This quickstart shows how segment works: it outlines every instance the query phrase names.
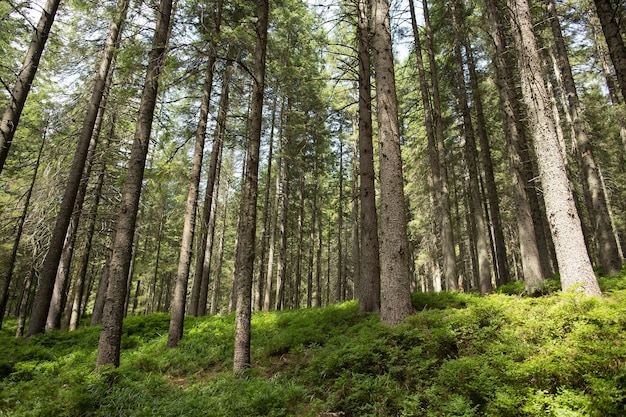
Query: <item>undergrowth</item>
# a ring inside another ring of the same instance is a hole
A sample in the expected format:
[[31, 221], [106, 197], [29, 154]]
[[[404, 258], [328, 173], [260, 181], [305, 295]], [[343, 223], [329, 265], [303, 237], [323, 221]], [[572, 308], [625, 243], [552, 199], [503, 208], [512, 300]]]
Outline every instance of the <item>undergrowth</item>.
[[95, 368], [99, 328], [83, 328], [73, 333], [56, 331], [24, 341], [13, 337], [15, 323], [8, 321], [0, 334], [0, 416], [407, 416], [626, 416], [626, 277], [600, 278], [604, 294], [601, 298], [587, 298], [555, 291], [539, 297], [522, 297], [513, 284], [507, 292], [484, 297], [461, 293], [413, 294], [416, 314], [394, 329], [380, 324], [376, 315], [360, 314], [354, 301], [322, 308], [253, 314], [252, 365], [244, 377], [234, 378], [231, 372], [234, 334], [234, 315], [185, 319], [185, 335], [176, 349], [165, 348], [169, 318], [166, 314], [130, 317], [125, 321], [120, 368]]

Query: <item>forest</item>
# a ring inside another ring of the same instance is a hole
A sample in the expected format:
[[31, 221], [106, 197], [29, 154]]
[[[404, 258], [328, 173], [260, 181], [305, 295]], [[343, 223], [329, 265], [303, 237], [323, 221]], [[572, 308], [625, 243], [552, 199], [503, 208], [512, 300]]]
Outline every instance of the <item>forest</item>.
[[[212, 406], [216, 415], [624, 415], [626, 404], [624, 239], [626, 235], [626, 6], [618, 0], [392, 0], [157, 0], [3, 0], [0, 4], [0, 332], [4, 352], [0, 357], [0, 415], [187, 415]], [[169, 409], [155, 398], [151, 412], [145, 385], [189, 411]], [[252, 401], [240, 410], [230, 403], [241, 397]], [[66, 387], [55, 401], [46, 392]], [[214, 395], [216, 403], [202, 403], [200, 398]]]

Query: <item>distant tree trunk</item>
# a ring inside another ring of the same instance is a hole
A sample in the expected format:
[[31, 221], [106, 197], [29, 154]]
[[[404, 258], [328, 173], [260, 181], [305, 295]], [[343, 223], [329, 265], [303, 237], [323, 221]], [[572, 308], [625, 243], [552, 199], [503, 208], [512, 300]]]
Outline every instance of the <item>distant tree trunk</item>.
[[33, 247], [30, 269], [24, 280], [23, 287], [18, 302], [18, 317], [16, 331], [16, 337], [22, 337], [24, 332], [26, 319], [28, 312], [28, 305], [31, 298], [31, 291], [33, 284], [37, 277], [36, 266], [36, 259], [38, 254], [41, 249], [39, 242], [37, 242]]
[[[295, 276], [297, 292], [299, 298], [301, 291], [300, 291], [302, 280], [302, 262], [303, 252], [304, 232], [303, 228], [304, 210], [304, 181], [300, 178], [299, 187], [298, 207], [297, 228], [297, 238], [298, 240], [296, 252], [296, 261]], [[310, 292], [309, 292], [307, 287], [307, 307], [310, 307], [311, 301], [309, 297]], [[297, 306], [300, 306], [300, 300], [298, 297]]]
[[89, 265], [89, 260], [91, 256], [92, 240], [94, 235], [97, 218], [97, 214], [103, 187], [106, 170], [105, 162], [102, 162], [96, 185], [93, 192], [94, 198], [88, 217], [87, 233], [80, 264], [81, 266], [75, 285], [75, 295], [72, 307], [69, 328], [70, 331], [76, 330], [81, 316], [83, 294], [84, 294], [85, 283]]
[[439, 166], [441, 200], [441, 240], [443, 259], [443, 267], [446, 283], [446, 290], [453, 291], [459, 289], [459, 282], [458, 269], [456, 263], [456, 245], [453, 230], [449, 191], [448, 184], [448, 172], [446, 158], [445, 140], [444, 136], [440, 93], [435, 54], [434, 36], [430, 23], [427, 0], [423, 0], [423, 11], [428, 45], [427, 50], [429, 59], [430, 73], [430, 80], [432, 87], [432, 105], [434, 129]]
[[[176, 347], [183, 334], [185, 308], [188, 282], [196, 221], [197, 204], [198, 198], [206, 133], [206, 127], [213, 75], [213, 69], [216, 53], [215, 37], [219, 31], [221, 16], [222, 1], [220, 0], [216, 5], [214, 29], [211, 37], [212, 41], [210, 45], [210, 58], [205, 71], [205, 75], [200, 112], [200, 117], [196, 131], [196, 138], [190, 176], [190, 181], [185, 209], [183, 229], [181, 240], [181, 246], [169, 327], [167, 347]], [[198, 298], [192, 298], [192, 314], [197, 314], [198, 306]], [[223, 82], [228, 86], [228, 81]]]
[[380, 250], [381, 272], [381, 322], [390, 325], [396, 325], [413, 313], [410, 292], [409, 254], [403, 185], [402, 162], [401, 157], [393, 53], [392, 48], [389, 6], [387, 0], [373, 0], [373, 29], [374, 70], [375, 74], [380, 156], [380, 199], [381, 207], [380, 217], [381, 241]]
[[119, 366], [123, 316], [124, 312], [126, 289], [139, 202], [155, 107], [158, 89], [159, 79], [163, 66], [168, 38], [172, 4], [172, 0], [161, 0], [157, 14], [158, 18], [153, 39], [135, 131], [126, 179], [123, 188], [119, 215], [113, 241], [113, 252], [111, 256], [110, 276], [102, 322], [102, 327], [98, 347], [97, 367], [108, 364]]
[[[50, 30], [61, 0], [48, 0], [42, 11], [42, 13], [25, 56], [22, 67], [18, 74], [15, 84], [11, 92], [9, 103], [5, 109], [0, 122], [0, 173], [2, 172], [14, 135], [19, 123], [22, 112], [28, 95], [38, 68], [39, 62], [49, 35]], [[43, 328], [44, 322], [39, 326]]]
[[0, 300], [0, 328], [1, 330], [6, 310], [10, 291], [10, 287], [17, 258], [21, 238], [24, 226], [30, 205], [30, 201], [36, 180], [40, 164], [42, 154], [45, 144], [47, 136], [47, 125], [46, 125], [36, 161], [30, 185], [28, 190], [24, 198], [24, 204], [22, 212], [17, 224], [15, 236], [3, 287]]
[[246, 172], [241, 202], [241, 221], [238, 231], [238, 242], [235, 258], [235, 275], [237, 282], [237, 304], [233, 369], [235, 373], [242, 373], [250, 364], [250, 331], [251, 309], [251, 290], [255, 252], [256, 208], [258, 193], [258, 176], [259, 154], [261, 134], [265, 78], [267, 38], [269, 14], [269, 4], [267, 0], [260, 0], [258, 4], [256, 28], [256, 43], [254, 57], [254, 67], [253, 74], [254, 78], [248, 136], [248, 155], [246, 165]]
[[[278, 195], [278, 199], [276, 202], [278, 206], [277, 220], [278, 242], [278, 255], [276, 277], [277, 275], [277, 288], [279, 284], [284, 285], [286, 278], [287, 253], [286, 248], [287, 243], [286, 240], [287, 204], [288, 200], [288, 188], [287, 167], [283, 166], [277, 174], [277, 177], [280, 181], [279, 187], [276, 191]], [[277, 295], [277, 299], [283, 300], [284, 295], [281, 293]]]
[[[111, 257], [111, 253], [109, 253], [106, 260], [105, 265], [103, 269], [96, 294], [91, 320], [91, 326], [95, 326], [101, 324], [104, 307], [106, 292], [108, 287], [110, 266]], [[111, 249], [108, 250], [111, 252]]]
[[[613, 106], [617, 109], [618, 113], [622, 117], [618, 117], [618, 121], [620, 128], [620, 135], [622, 142], [623, 150], [626, 154], [626, 117], [623, 116], [626, 111], [624, 107], [624, 101], [619, 91], [612, 68], [609, 62], [610, 58], [608, 55], [607, 47], [603, 35], [599, 34], [602, 32], [598, 18], [591, 11], [589, 19], [591, 25], [596, 53], [601, 64], [609, 93]], [[624, 165], [626, 169], [626, 164]]]
[[585, 126], [586, 122], [579, 100], [565, 44], [563, 38], [554, 0], [547, 0], [547, 7], [550, 17], [551, 26], [557, 53], [557, 59], [564, 87], [568, 102], [564, 104], [569, 113], [575, 137], [575, 152], [581, 168], [582, 179], [585, 183], [584, 191], [588, 194], [586, 200], [591, 202], [590, 215], [594, 228], [594, 237], [598, 244], [599, 254], [601, 265], [605, 274], [612, 275], [619, 273], [621, 269], [622, 261], [619, 254], [617, 242], [612, 231], [607, 202], [603, 190], [598, 167], [595, 161], [590, 141]]
[[[316, 259], [315, 263], [316, 267], [315, 273], [316, 281], [316, 307], [322, 307], [323, 294], [322, 281], [322, 251], [323, 247], [322, 226], [322, 214], [319, 205], [319, 200], [317, 209], [318, 213], [317, 220], [318, 224], [316, 232], [316, 236], [315, 245]], [[345, 263], [343, 263], [344, 266], [338, 278], [340, 281], [344, 281], [345, 275]], [[345, 288], [345, 282], [341, 282], [341, 286], [342, 290], [339, 295], [341, 300], [343, 300]], [[329, 292], [332, 290], [328, 286], [327, 291]], [[342, 256], [344, 251], [342, 249]]]
[[157, 235], [155, 259], [154, 267], [151, 280], [148, 286], [148, 294], [146, 306], [146, 314], [149, 314], [159, 310], [159, 299], [156, 295], [157, 291], [157, 285], [159, 281], [159, 271], [161, 256], [161, 247], [163, 238], [165, 223], [165, 211], [162, 211], [159, 219]]
[[499, 286], [510, 282], [510, 274], [506, 247], [500, 211], [500, 206], [491, 156], [491, 148], [489, 138], [487, 132], [487, 122], [484, 115], [482, 93], [479, 84], [471, 45], [465, 40], [465, 47], [466, 53], [474, 106], [476, 110], [477, 126], [477, 130], [481, 151], [481, 159], [484, 175], [485, 190], [489, 208], [489, 213], [492, 225], [491, 229], [493, 237], [495, 252], [494, 260], [496, 267], [496, 281]]
[[463, 123], [461, 133], [465, 140], [464, 150], [467, 167], [469, 175], [468, 194], [471, 223], [475, 230], [470, 237], [475, 246], [479, 288], [481, 294], [490, 294], [493, 290], [491, 279], [491, 270], [489, 256], [489, 246], [487, 240], [489, 235], [483, 209], [480, 186], [480, 176], [477, 164], [478, 158], [473, 125], [469, 108], [464, 73], [464, 65], [461, 50], [461, 42], [463, 25], [460, 21], [457, 0], [451, 0], [449, 4], [453, 26], [456, 70], [456, 87], [458, 106], [458, 110], [462, 118]]
[[217, 254], [217, 263], [215, 269], [215, 277], [213, 281], [213, 286], [212, 297], [210, 307], [210, 314], [213, 315], [217, 314], [220, 295], [220, 290], [222, 269], [224, 254], [224, 244], [227, 225], [228, 216], [229, 186], [229, 181], [227, 181], [225, 185], [226, 194], [224, 198], [222, 220], [222, 225]]
[[[200, 225], [200, 235], [198, 239], [199, 246], [196, 252], [196, 259], [194, 273], [194, 279], [190, 299], [189, 314], [197, 315], [203, 268], [205, 259], [207, 234], [210, 217], [215, 179], [215, 172], [217, 165], [218, 156], [217, 149], [218, 142], [217, 141], [218, 136], [216, 131], [214, 139], [211, 159], [207, 176], [207, 186]], [[220, 29], [223, 0], [217, 0], [216, 5], [215, 18], [212, 35], [209, 38], [209, 55], [205, 70], [203, 88], [202, 98], [198, 123], [196, 130], [196, 142], [200, 141], [204, 144], [206, 136], [207, 125], [215, 66], [217, 59], [217, 49], [216, 38]]]
[[[343, 301], [342, 297], [344, 265], [343, 246], [343, 197], [344, 177], [343, 162], [343, 139], [340, 135], [339, 142], [339, 190], [337, 216], [337, 281], [335, 289], [335, 302]], [[314, 209], [316, 212], [317, 208]]]
[[359, 229], [359, 180], [358, 129], [358, 122], [356, 114], [353, 118], [353, 131], [358, 133], [353, 136], [352, 149], [351, 178], [351, 238], [352, 254], [353, 282], [356, 287], [361, 280], [360, 236]]
[[[265, 276], [266, 281], [264, 287], [263, 312], [269, 312], [271, 305], [271, 297], [273, 288], [274, 262], [274, 257], [277, 225], [279, 212], [280, 174], [277, 173], [275, 181], [275, 189], [273, 209], [272, 208], [268, 248], [268, 254], [267, 269]], [[278, 170], [280, 171], [281, 160], [278, 163], [279, 167]]]
[[626, 48], [620, 30], [620, 24], [617, 20], [616, 8], [619, 7], [617, 1], [605, 0], [594, 0], [597, 13], [608, 48], [610, 56], [614, 66], [617, 79], [619, 85], [622, 93], [622, 97], [626, 100]]
[[361, 213], [360, 217], [361, 251], [360, 255], [361, 267], [361, 276], [355, 289], [361, 312], [380, 312], [380, 267], [377, 206], [376, 208], [375, 174], [373, 148], [373, 135], [371, 83], [370, 32], [370, 17], [371, 5], [369, 0], [359, 0], [358, 4], [359, 12], [359, 22], [357, 28], [359, 65], [358, 104], [359, 167], [360, 171], [360, 197]]
[[272, 115], [270, 131], [267, 169], [266, 178], [266, 186], [264, 191], [263, 204], [263, 215], [261, 223], [261, 231], [259, 241], [259, 264], [256, 273], [253, 302], [254, 304], [254, 310], [258, 311], [262, 310], [263, 287], [265, 283], [266, 263], [266, 257], [268, 230], [270, 219], [270, 197], [272, 173], [273, 157], [274, 134], [276, 122], [277, 102], [277, 95], [275, 95], [273, 100], [272, 111]]
[[454, 241], [449, 214], [449, 209], [447, 216], [444, 210], [442, 187], [441, 164], [439, 160], [439, 154], [430, 96], [426, 79], [426, 73], [422, 56], [422, 49], [413, 0], [409, 0], [415, 47], [415, 53], [420, 85], [420, 89], [424, 111], [425, 123], [428, 141], [429, 159], [431, 170], [431, 178], [436, 210], [436, 217], [439, 224], [439, 231], [443, 261], [443, 269], [447, 290], [452, 291], [458, 289], [458, 276]]
[[[115, 17], [111, 23], [108, 36], [102, 54], [88, 107], [87, 113], [84, 119], [67, 184], [50, 243], [50, 248], [44, 262], [39, 288], [34, 302], [28, 329], [27, 336], [31, 336], [45, 331], [46, 321], [65, 239], [80, 185], [95, 124], [106, 85], [106, 79], [121, 38], [121, 30], [127, 14], [129, 0], [118, 0]], [[2, 126], [6, 125], [3, 120]]]
[[521, 121], [519, 104], [511, 73], [511, 67], [506, 58], [506, 46], [502, 19], [494, 0], [487, 0], [486, 4], [491, 33], [495, 48], [495, 56], [493, 60], [496, 71], [502, 116], [504, 124], [516, 206], [516, 218], [520, 252], [522, 273], [526, 286], [526, 291], [531, 295], [543, 286], [544, 279], [537, 242], [537, 238], [533, 222], [531, 207], [527, 197], [527, 193], [535, 193], [534, 188], [526, 191], [526, 187], [531, 187], [524, 175], [524, 152], [525, 132]]
[[549, 99], [544, 83], [544, 74], [539, 55], [534, 34], [529, 5], [526, 1], [507, 0], [510, 10], [522, 90], [528, 113], [529, 125], [534, 137], [534, 144], [546, 208], [556, 252], [563, 290], [574, 287], [590, 296], [600, 294], [600, 290], [592, 268], [585, 244], [582, 229], [567, 175], [566, 169], [555, 132], [554, 121], [548, 116]]

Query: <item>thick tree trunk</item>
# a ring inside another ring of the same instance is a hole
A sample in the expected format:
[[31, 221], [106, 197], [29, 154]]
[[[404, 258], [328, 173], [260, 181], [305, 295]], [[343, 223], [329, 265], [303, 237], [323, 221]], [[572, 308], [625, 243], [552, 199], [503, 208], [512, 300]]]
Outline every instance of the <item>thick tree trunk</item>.
[[585, 244], [579, 217], [576, 209], [563, 158], [555, 132], [554, 122], [549, 115], [549, 100], [544, 81], [544, 74], [536, 44], [530, 12], [529, 4], [525, 1], [508, 0], [512, 20], [511, 25], [513, 29], [523, 95], [527, 108], [530, 128], [534, 138], [534, 145], [538, 163], [545, 204], [556, 252], [563, 290], [573, 288], [590, 295], [600, 294], [600, 290], [592, 268]]
[[[38, 68], [39, 62], [49, 36], [50, 30], [61, 0], [48, 0], [42, 11], [42, 13], [25, 56], [21, 70], [19, 72], [10, 96], [11, 98], [2, 116], [0, 123], [0, 173], [2, 172], [14, 135], [19, 123], [22, 112], [28, 95]], [[39, 325], [43, 328], [43, 324]]]
[[401, 157], [393, 53], [392, 48], [389, 6], [387, 0], [374, 0], [372, 13], [374, 33], [373, 41], [378, 127], [379, 131], [380, 179], [380, 215], [381, 241], [380, 250], [381, 272], [381, 321], [389, 325], [397, 325], [414, 312], [411, 304], [408, 242], [403, 185], [402, 162]]
[[269, 15], [269, 5], [268, 0], [260, 0], [258, 4], [256, 28], [256, 44], [254, 56], [254, 78], [250, 116], [246, 170], [241, 202], [241, 220], [238, 230], [238, 242], [235, 258], [235, 275], [237, 282], [237, 304], [233, 369], [235, 373], [240, 373], [250, 366], [250, 331], [251, 309], [251, 291], [255, 253], [256, 209], [258, 194], [258, 172], [265, 79], [267, 38]]
[[35, 298], [28, 329], [27, 337], [44, 332], [58, 267], [64, 245], [66, 235], [76, 200], [87, 158], [89, 148], [101, 102], [105, 91], [107, 75], [121, 38], [122, 27], [125, 20], [128, 8], [129, 0], [118, 0], [115, 16], [110, 26], [109, 32], [98, 68], [86, 115], [83, 123], [64, 195], [50, 242], [50, 248], [44, 262], [39, 288]]
[[605, 274], [612, 275], [620, 273], [622, 261], [619, 254], [617, 242], [612, 231], [607, 202], [603, 190], [598, 168], [593, 153], [590, 140], [587, 134], [585, 117], [578, 97], [566, 47], [562, 34], [554, 0], [547, 0], [547, 7], [550, 17], [551, 26], [557, 53], [557, 59], [562, 77], [564, 91], [567, 95], [567, 103], [563, 103], [568, 112], [575, 138], [575, 153], [581, 168], [582, 179], [586, 185], [583, 189], [587, 195], [585, 200], [591, 202], [590, 215], [594, 228], [594, 236], [598, 246], [601, 265]]
[[119, 215], [113, 241], [113, 251], [111, 257], [109, 284], [107, 290], [98, 349], [97, 367], [109, 364], [119, 366], [121, 340], [127, 281], [129, 273], [134, 234], [147, 154], [149, 147], [150, 137], [159, 84], [159, 79], [163, 66], [168, 38], [172, 5], [172, 0], [161, 0], [158, 9], [156, 26], [140, 105], [126, 178], [123, 188]]
[[441, 203], [441, 241], [443, 260], [443, 268], [446, 284], [447, 291], [453, 291], [459, 288], [459, 274], [456, 262], [456, 246], [454, 237], [452, 219], [449, 190], [448, 185], [448, 173], [446, 157], [445, 141], [442, 116], [440, 93], [437, 68], [435, 57], [434, 35], [430, 23], [427, 0], [423, 0], [423, 11], [428, 45], [427, 49], [431, 75], [430, 80], [432, 87], [432, 101], [433, 121], [435, 132], [436, 147], [438, 155], [440, 182]]
[[479, 288], [481, 294], [488, 294], [493, 291], [489, 255], [489, 247], [487, 239], [489, 235], [483, 209], [480, 186], [480, 175], [477, 164], [478, 158], [473, 125], [469, 108], [464, 73], [464, 64], [461, 52], [461, 33], [464, 23], [460, 21], [458, 7], [455, 0], [449, 1], [453, 26], [457, 92], [458, 110], [462, 118], [463, 124], [461, 134], [465, 140], [464, 152], [469, 176], [469, 207], [472, 224], [476, 231], [470, 236], [475, 246]]
[[[527, 198], [527, 182], [524, 175], [523, 146], [525, 133], [522, 123], [521, 115], [512, 77], [510, 64], [506, 59], [506, 45], [502, 19], [494, 0], [487, 0], [487, 13], [490, 24], [491, 34], [495, 47], [495, 56], [493, 60], [496, 71], [502, 116], [506, 133], [508, 154], [516, 205], [516, 217], [522, 272], [528, 293], [532, 294], [542, 287], [544, 278], [541, 265], [535, 230], [530, 204]], [[528, 191], [535, 193], [532, 189]]]
[[359, 64], [359, 82], [358, 87], [359, 119], [358, 124], [359, 146], [360, 196], [361, 213], [360, 217], [361, 251], [360, 257], [361, 265], [361, 277], [355, 290], [361, 312], [378, 312], [380, 308], [380, 268], [377, 207], [376, 208], [375, 174], [373, 148], [373, 136], [371, 80], [370, 37], [370, 20], [369, 16], [371, 8], [369, 0], [359, 0], [359, 21], [357, 29]]

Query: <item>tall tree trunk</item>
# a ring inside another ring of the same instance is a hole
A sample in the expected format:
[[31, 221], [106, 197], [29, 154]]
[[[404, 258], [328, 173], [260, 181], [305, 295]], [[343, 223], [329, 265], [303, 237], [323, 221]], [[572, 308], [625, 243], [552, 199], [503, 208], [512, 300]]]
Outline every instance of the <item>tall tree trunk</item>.
[[452, 291], [458, 289], [458, 276], [454, 240], [448, 208], [447, 215], [444, 209], [444, 197], [441, 170], [441, 163], [439, 159], [439, 154], [430, 95], [426, 78], [426, 73], [422, 56], [422, 48], [413, 0], [409, 0], [413, 33], [415, 42], [415, 51], [422, 101], [424, 110], [425, 124], [427, 134], [432, 186], [436, 210], [436, 217], [439, 224], [439, 231], [443, 262], [443, 270], [447, 290]]
[[548, 112], [549, 100], [544, 81], [544, 71], [542, 67], [533, 30], [529, 4], [525, 1], [507, 0], [510, 10], [522, 90], [528, 113], [530, 130], [533, 132], [535, 152], [539, 169], [545, 204], [556, 252], [560, 275], [563, 289], [575, 288], [589, 295], [600, 294], [600, 290], [592, 268], [585, 244], [580, 221], [575, 205], [564, 162], [556, 135], [554, 123]]
[[463, 123], [461, 133], [465, 140], [464, 152], [469, 176], [469, 207], [472, 224], [476, 231], [470, 236], [475, 246], [479, 288], [481, 294], [490, 294], [493, 290], [491, 279], [491, 270], [489, 256], [489, 246], [487, 240], [489, 235], [483, 209], [480, 186], [480, 175], [477, 164], [478, 158], [473, 125], [469, 108], [464, 73], [464, 64], [461, 49], [461, 40], [464, 23], [460, 21], [458, 6], [455, 0], [451, 0], [449, 4], [451, 12], [454, 36], [454, 45], [456, 69], [456, 88], [458, 104], [458, 110], [462, 118]]
[[224, 244], [227, 226], [228, 216], [229, 189], [230, 185], [230, 179], [228, 179], [224, 186], [226, 192], [224, 197], [222, 219], [222, 224], [219, 242], [218, 241], [217, 262], [215, 269], [215, 277], [213, 281], [213, 288], [210, 309], [210, 314], [213, 315], [217, 314], [220, 295], [220, 290], [222, 269], [224, 254]]
[[[344, 268], [343, 243], [343, 194], [344, 181], [343, 160], [343, 139], [340, 131], [339, 144], [339, 190], [337, 216], [337, 280], [335, 290], [335, 302], [343, 301], [342, 297]], [[313, 210], [317, 211], [317, 207]]]
[[[607, 47], [603, 37], [600, 33], [602, 30], [600, 26], [599, 19], [591, 11], [589, 19], [593, 35], [596, 53], [601, 65], [613, 106], [617, 109], [618, 115], [618, 121], [620, 128], [620, 135], [624, 152], [626, 153], [626, 117], [624, 117], [626, 110], [623, 99], [618, 89], [613, 71], [609, 62]], [[626, 168], [626, 162], [623, 167]]]
[[276, 175], [275, 182], [275, 188], [274, 201], [271, 220], [269, 237], [267, 269], [265, 276], [266, 281], [264, 287], [263, 312], [269, 312], [271, 305], [271, 299], [273, 287], [274, 263], [274, 258], [277, 224], [278, 224], [280, 191], [280, 175], [282, 159], [280, 157], [278, 164], [278, 169], [279, 173]]
[[[286, 250], [287, 246], [286, 237], [287, 208], [288, 198], [288, 188], [287, 167], [283, 166], [277, 174], [277, 177], [280, 181], [279, 189], [277, 189], [278, 199], [276, 202], [278, 207], [277, 219], [278, 243], [278, 255], [276, 277], [277, 275], [277, 287], [279, 287], [278, 283], [282, 283], [283, 286], [286, 281], [286, 276], [287, 254]], [[282, 300], [284, 296], [282, 293], [277, 294], [277, 300]]]
[[380, 267], [377, 208], [376, 207], [375, 174], [373, 148], [373, 136], [371, 82], [370, 33], [370, 18], [371, 6], [369, 0], [359, 0], [358, 4], [359, 12], [359, 21], [357, 29], [359, 65], [359, 82], [358, 87], [359, 119], [358, 123], [359, 147], [360, 193], [361, 214], [360, 219], [361, 245], [361, 277], [355, 290], [359, 303], [361, 312], [378, 312], [380, 308]]
[[0, 296], [0, 328], [1, 330], [6, 310], [10, 291], [10, 287], [17, 258], [19, 246], [30, 204], [30, 201], [36, 180], [40, 164], [42, 154], [47, 137], [47, 123], [46, 125], [35, 164], [35, 166], [29, 188], [26, 194], [22, 213], [18, 221], [16, 231], [14, 242], [11, 253], [3, 287]]
[[254, 310], [259, 311], [262, 309], [262, 301], [263, 287], [265, 283], [266, 261], [267, 239], [268, 234], [267, 231], [269, 225], [270, 203], [270, 196], [272, 173], [273, 155], [274, 133], [276, 121], [277, 101], [277, 96], [275, 94], [272, 107], [272, 115], [270, 131], [267, 169], [266, 178], [266, 186], [264, 191], [263, 206], [263, 215], [261, 223], [262, 228], [259, 240], [259, 266], [256, 271], [255, 285], [254, 290]]
[[626, 100], [626, 48], [620, 30], [620, 25], [617, 20], [617, 16], [616, 7], [618, 7], [618, 2], [613, 2], [610, 0], [594, 0], [598, 17], [608, 46], [610, 56], [616, 73], [618, 84], [621, 90], [623, 99]]
[[567, 96], [568, 102], [563, 104], [568, 111], [575, 137], [575, 152], [581, 168], [582, 179], [587, 186], [583, 188], [588, 195], [586, 199], [591, 203], [590, 212], [594, 228], [594, 236], [598, 246], [601, 265], [605, 274], [612, 275], [620, 273], [622, 261], [619, 254], [617, 242], [612, 231], [607, 202], [603, 190], [598, 168], [593, 153], [590, 140], [587, 134], [585, 117], [579, 100], [564, 40], [562, 34], [554, 0], [547, 0], [547, 7], [550, 17], [551, 26], [557, 53], [557, 59], [562, 77], [565, 92]]
[[36, 268], [37, 256], [41, 248], [39, 242], [36, 242], [33, 248], [29, 272], [24, 280], [23, 287], [18, 302], [18, 317], [16, 329], [16, 337], [23, 337], [29, 302], [31, 298], [31, 291], [33, 284], [37, 277]]
[[[358, 129], [358, 115], [355, 114], [353, 118], [353, 131], [357, 134], [353, 134], [352, 149], [351, 176], [351, 238], [352, 263], [353, 273], [352, 275], [354, 286], [358, 286], [361, 281], [361, 260], [360, 256], [361, 251], [359, 225], [359, 178]], [[330, 258], [330, 253], [328, 257]]]
[[390, 325], [397, 325], [414, 312], [411, 304], [408, 242], [403, 185], [402, 162], [401, 157], [393, 53], [392, 48], [389, 6], [387, 0], [374, 0], [372, 13], [374, 33], [373, 37], [374, 63], [376, 86], [377, 116], [379, 133], [380, 177], [380, 194], [381, 210], [380, 215], [381, 237], [380, 253], [381, 269], [381, 322]]
[[423, 0], [423, 11], [428, 45], [427, 50], [429, 59], [430, 73], [430, 82], [432, 86], [432, 105], [434, 129], [439, 166], [441, 201], [441, 225], [443, 261], [443, 266], [446, 283], [446, 289], [449, 291], [457, 290], [459, 286], [459, 274], [456, 262], [456, 248], [453, 230], [452, 217], [448, 184], [448, 172], [446, 158], [445, 140], [443, 126], [441, 103], [437, 66], [435, 58], [435, 49], [433, 32], [430, 22], [427, 0]]
[[477, 131], [481, 150], [481, 159], [484, 175], [486, 194], [492, 226], [491, 228], [493, 237], [495, 252], [494, 260], [496, 267], [496, 281], [498, 285], [503, 285], [511, 281], [508, 260], [500, 211], [500, 206], [491, 156], [490, 143], [487, 131], [487, 122], [484, 114], [482, 93], [479, 85], [476, 67], [471, 46], [466, 39], [465, 46], [474, 106], [476, 110]]
[[269, 15], [269, 0], [260, 0], [258, 4], [256, 28], [256, 43], [254, 57], [253, 86], [248, 139], [248, 152], [244, 185], [242, 192], [241, 209], [242, 220], [238, 229], [238, 242], [235, 258], [235, 276], [238, 283], [237, 288], [237, 304], [233, 369], [235, 373], [242, 373], [250, 364], [250, 331], [251, 309], [251, 291], [255, 251], [256, 213], [256, 208], [258, 193], [258, 172], [265, 79], [267, 38]]
[[163, 66], [169, 34], [170, 19], [172, 12], [172, 0], [161, 0], [157, 14], [158, 18], [152, 43], [146, 77], [142, 94], [126, 179], [123, 188], [120, 211], [118, 218], [113, 241], [113, 251], [111, 257], [109, 285], [106, 294], [106, 299], [98, 348], [97, 366], [111, 364], [118, 368], [120, 357], [120, 349], [127, 280], [129, 274], [131, 255], [141, 189], [143, 178], [159, 84], [159, 79]]
[[97, 182], [93, 194], [93, 202], [88, 217], [87, 233], [80, 265], [81, 265], [76, 282], [75, 296], [71, 312], [69, 328], [70, 331], [76, 330], [81, 317], [82, 301], [89, 264], [89, 260], [91, 256], [92, 242], [95, 231], [98, 209], [102, 193], [106, 171], [106, 165], [103, 159], [101, 164]]
[[511, 67], [506, 58], [506, 45], [503, 24], [498, 8], [494, 0], [487, 0], [486, 4], [490, 30], [495, 47], [495, 56], [493, 60], [496, 71], [500, 101], [500, 106], [506, 134], [510, 168], [512, 175], [513, 188], [516, 206], [516, 218], [522, 270], [527, 292], [532, 294], [542, 287], [544, 277], [542, 269], [530, 204], [527, 197], [527, 193], [534, 193], [534, 189], [525, 190], [532, 185], [527, 183], [524, 173], [524, 133], [519, 106], [511, 72]]
[[104, 308], [106, 294], [108, 286], [109, 278], [110, 265], [111, 259], [112, 249], [109, 249], [109, 253], [102, 271], [95, 297], [90, 326], [101, 325]]
[[[214, 28], [212, 32], [210, 50], [211, 57], [207, 65], [203, 87], [202, 100], [200, 112], [200, 118], [196, 132], [196, 137], [188, 193], [186, 202], [180, 253], [174, 292], [174, 296], [169, 327], [167, 347], [176, 347], [183, 334], [185, 305], [195, 229], [197, 206], [206, 134], [206, 126], [210, 96], [212, 87], [213, 69], [216, 53], [216, 45], [214, 40], [220, 29], [221, 13], [223, 1], [219, 0], [216, 5]], [[198, 302], [194, 297], [196, 304], [192, 306], [193, 314], [197, 314]], [[223, 84], [228, 85], [226, 79]]]
[[19, 123], [22, 112], [28, 95], [38, 68], [39, 62], [49, 35], [50, 30], [61, 0], [48, 0], [42, 11], [41, 17], [34, 31], [33, 36], [11, 93], [9, 103], [3, 113], [0, 123], [0, 173], [2, 172], [14, 135]]
[[[223, 4], [223, 0], [217, 0], [212, 32], [209, 38], [209, 52], [208, 59], [205, 70], [199, 119], [196, 131], [196, 148], [201, 144], [203, 150], [206, 136], [207, 125], [215, 66], [217, 59], [217, 36], [220, 30]], [[217, 141], [215, 138], [213, 145], [213, 151], [209, 171], [207, 183], [207, 193], [205, 197], [203, 212], [200, 228], [199, 247], [196, 253], [196, 259], [194, 275], [194, 280], [191, 293], [189, 313], [193, 315], [197, 315], [199, 296], [202, 278], [202, 271], [206, 248], [207, 231], [211, 207], [212, 192], [215, 180], [214, 175], [215, 166], [214, 159], [218, 157], [215, 152]], [[198, 179], [201, 172], [203, 151], [202, 151], [199, 162], [200, 166], [200, 173], [198, 173]], [[195, 163], [192, 169], [192, 175], [196, 175], [196, 168]], [[193, 250], [191, 242], [190, 251]], [[195, 213], [194, 215], [194, 227], [195, 225]]]
[[67, 184], [50, 243], [50, 248], [44, 262], [39, 288], [35, 298], [28, 329], [27, 336], [45, 332], [45, 326], [59, 264], [68, 228], [76, 200], [86, 162], [91, 139], [93, 135], [94, 127], [105, 90], [107, 76], [109, 72], [113, 58], [119, 45], [123, 24], [126, 18], [129, 0], [118, 0], [115, 16], [109, 28], [109, 32], [101, 58], [88, 107], [87, 113], [84, 119]]
[[[304, 233], [303, 223], [304, 215], [304, 197], [303, 193], [304, 187], [304, 181], [300, 179], [299, 195], [298, 200], [297, 234], [298, 244], [297, 242], [295, 277], [296, 285], [298, 296], [300, 296], [301, 291], [300, 291], [302, 280], [302, 261], [303, 255]], [[309, 296], [310, 293], [307, 287], [307, 303], [306, 301], [307, 308], [311, 306], [311, 300]], [[297, 305], [300, 306], [300, 299], [298, 299]]]

